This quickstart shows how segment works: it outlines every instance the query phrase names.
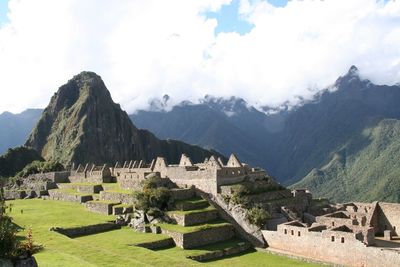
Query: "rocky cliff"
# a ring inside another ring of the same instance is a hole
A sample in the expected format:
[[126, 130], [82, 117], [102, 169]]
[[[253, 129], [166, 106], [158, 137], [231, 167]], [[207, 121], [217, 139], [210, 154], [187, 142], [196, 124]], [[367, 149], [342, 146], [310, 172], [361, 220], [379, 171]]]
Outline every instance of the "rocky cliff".
[[170, 140], [165, 141], [157, 139], [153, 134], [148, 131], [139, 129], [134, 126], [126, 113], [114, 102], [101, 77], [92, 72], [83, 72], [71, 79], [56, 92], [26, 142], [26, 146], [31, 147], [40, 152], [45, 159], [57, 160], [65, 164], [74, 163], [86, 163], [91, 162], [99, 164], [106, 162], [113, 163], [133, 159], [142, 159], [149, 161], [157, 156], [165, 156], [170, 163], [178, 161], [181, 153], [186, 153], [195, 161], [200, 161], [214, 153], [196, 146], [192, 146], [181, 142]]

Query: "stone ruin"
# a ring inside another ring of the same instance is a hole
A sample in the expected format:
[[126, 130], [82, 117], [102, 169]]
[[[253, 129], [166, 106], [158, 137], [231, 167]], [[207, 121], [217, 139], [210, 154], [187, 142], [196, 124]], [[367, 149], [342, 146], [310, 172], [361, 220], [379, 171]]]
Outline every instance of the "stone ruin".
[[[182, 155], [179, 164], [168, 164], [164, 158], [158, 157], [148, 164], [142, 160], [132, 160], [110, 166], [81, 165], [66, 172], [39, 174], [30, 176], [17, 187], [8, 189], [5, 196], [11, 199], [25, 197], [38, 197], [82, 203], [91, 211], [107, 214], [119, 215], [117, 221], [120, 226], [128, 224], [139, 231], [168, 234], [171, 239], [149, 244], [137, 244], [143, 247], [154, 249], [166, 246], [175, 245], [185, 248], [192, 248], [229, 239], [236, 235], [247, 241], [228, 253], [247, 250], [250, 244], [257, 247], [266, 247], [270, 252], [296, 255], [315, 260], [350, 266], [400, 266], [400, 204], [382, 202], [333, 204], [323, 199], [314, 199], [309, 191], [304, 189], [287, 189], [280, 185], [262, 169], [254, 168], [241, 162], [235, 155], [231, 155], [226, 163], [220, 158], [212, 156], [199, 163], [194, 163], [187, 155]], [[164, 185], [170, 189], [175, 204], [163, 219], [157, 219], [134, 209], [131, 194], [132, 190], [141, 190], [142, 182], [155, 175], [161, 177]], [[271, 216], [263, 227], [256, 226], [248, 222], [246, 215], [248, 211], [246, 206], [230, 201], [237, 185], [245, 185], [252, 190], [246, 194], [246, 200], [253, 206], [267, 211]], [[198, 224], [213, 222], [218, 218], [227, 223], [192, 233], [182, 233], [161, 227], [159, 223], [174, 223], [185, 227]], [[58, 231], [69, 233], [96, 232], [97, 226], [91, 226], [86, 229], [62, 229]], [[194, 259], [200, 261], [228, 255], [220, 252]], [[100, 229], [114, 226], [102, 225]], [[116, 191], [115, 184], [119, 186]]]

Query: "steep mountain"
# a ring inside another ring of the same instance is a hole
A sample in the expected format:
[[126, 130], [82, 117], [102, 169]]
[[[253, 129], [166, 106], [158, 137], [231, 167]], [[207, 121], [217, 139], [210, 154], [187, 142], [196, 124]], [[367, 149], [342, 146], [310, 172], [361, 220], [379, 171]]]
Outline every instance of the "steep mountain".
[[303, 179], [299, 182], [293, 185], [293, 187], [308, 188], [317, 196], [322, 197], [327, 197], [336, 201], [344, 202], [355, 199], [359, 201], [367, 201], [376, 200], [392, 202], [400, 202], [400, 161], [398, 160], [400, 153], [400, 120], [388, 119], [379, 122], [376, 126], [364, 129], [360, 134], [355, 136], [335, 153], [329, 163], [319, 169], [314, 169]]
[[43, 110], [39, 109], [27, 109], [21, 113], [15, 114], [8, 112], [3, 112], [0, 116], [0, 154], [6, 152], [8, 148], [16, 147], [23, 144], [36, 123], [38, 121]]
[[285, 128], [273, 137], [273, 141], [270, 146], [270, 152], [275, 156], [271, 158], [271, 172], [284, 179], [286, 184], [297, 182], [314, 168], [319, 168], [328, 163], [338, 148], [350, 140], [354, 135], [358, 135], [366, 128], [374, 127], [381, 119], [400, 119], [400, 86], [394, 86], [376, 85], [359, 77], [357, 68], [353, 66], [346, 75], [339, 78], [334, 85], [335, 91], [325, 91], [312, 102], [304, 105], [290, 112], [285, 121]]
[[143, 159], [149, 161], [158, 156], [165, 156], [169, 162], [177, 162], [182, 152], [188, 154], [195, 161], [200, 161], [213, 153], [199, 147], [193, 146], [177, 141], [170, 140], [164, 141], [157, 139], [150, 131], [137, 129], [130, 120], [126, 112], [122, 111], [119, 105], [114, 103], [109, 92], [101, 78], [93, 72], [83, 72], [71, 79], [55, 93], [36, 126], [27, 140], [26, 145], [40, 152], [45, 159], [57, 160], [65, 164], [74, 163], [87, 163], [91, 162], [99, 164], [106, 162], [111, 163], [119, 162], [131, 159]]

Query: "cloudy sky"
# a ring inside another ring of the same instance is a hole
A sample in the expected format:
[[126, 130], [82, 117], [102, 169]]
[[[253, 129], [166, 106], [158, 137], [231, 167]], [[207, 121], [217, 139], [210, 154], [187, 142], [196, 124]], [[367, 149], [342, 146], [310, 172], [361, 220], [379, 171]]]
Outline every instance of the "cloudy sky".
[[394, 84], [400, 81], [400, 1], [352, 0], [298, 1], [270, 0], [117, 0], [0, 0], [0, 112], [5, 110], [19, 112], [29, 107], [45, 107], [53, 93], [72, 76], [84, 70], [94, 71], [102, 76], [114, 99], [130, 112], [147, 107], [150, 99], [169, 94], [174, 104], [186, 99], [195, 101], [207, 94], [218, 96], [237, 96], [245, 98], [250, 104], [276, 106], [286, 101], [294, 103], [299, 96], [309, 98], [316, 91], [331, 84], [353, 64], [359, 67], [361, 75], [379, 84]]

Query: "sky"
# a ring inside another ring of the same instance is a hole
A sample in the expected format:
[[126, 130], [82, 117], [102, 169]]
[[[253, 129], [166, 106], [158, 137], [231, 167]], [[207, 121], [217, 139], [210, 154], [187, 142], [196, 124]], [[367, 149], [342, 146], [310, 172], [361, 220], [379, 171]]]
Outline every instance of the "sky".
[[293, 1], [275, 0], [118, 0], [0, 0], [0, 111], [20, 112], [27, 108], [45, 107], [57, 89], [75, 75], [85, 70], [94, 71], [102, 77], [114, 100], [129, 112], [148, 108], [151, 100], [169, 94], [171, 106], [186, 100], [196, 102], [207, 94], [222, 97], [236, 96], [244, 98], [250, 105], [278, 107], [284, 103], [295, 105], [302, 99], [311, 99], [315, 93], [330, 86], [353, 65], [358, 66], [361, 76], [379, 84], [395, 84], [400, 82], [400, 1], [358, 0]]

